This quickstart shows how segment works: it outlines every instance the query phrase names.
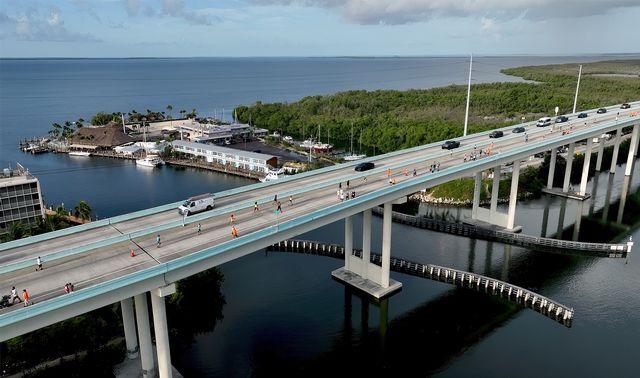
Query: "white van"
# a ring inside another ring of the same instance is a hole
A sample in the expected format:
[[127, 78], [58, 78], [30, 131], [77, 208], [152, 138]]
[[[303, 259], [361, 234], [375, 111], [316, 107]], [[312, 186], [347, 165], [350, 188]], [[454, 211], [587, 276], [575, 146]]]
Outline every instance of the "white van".
[[541, 127], [550, 126], [552, 123], [552, 119], [549, 117], [544, 117], [539, 119], [536, 125], [537, 127]]
[[214, 207], [214, 195], [209, 193], [189, 198], [181, 205], [178, 209], [179, 214], [186, 216], [200, 212], [210, 210]]

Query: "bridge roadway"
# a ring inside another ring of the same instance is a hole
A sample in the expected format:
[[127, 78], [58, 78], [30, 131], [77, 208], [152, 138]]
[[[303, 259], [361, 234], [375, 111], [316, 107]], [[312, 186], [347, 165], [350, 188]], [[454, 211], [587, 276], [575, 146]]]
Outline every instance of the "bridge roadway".
[[[419, 190], [516, 160], [523, 160], [535, 153], [596, 136], [619, 127], [638, 124], [637, 112], [640, 102], [635, 102], [628, 111], [612, 107], [608, 113], [600, 114], [590, 111], [588, 119], [579, 119], [553, 126], [574, 129], [565, 136], [557, 129], [531, 127], [533, 123], [526, 124], [529, 141], [525, 143], [523, 134], [511, 134], [512, 126], [504, 128], [505, 136], [499, 139], [488, 139], [488, 131], [460, 138], [461, 147], [450, 151], [441, 149], [440, 142], [365, 159], [376, 163], [376, 169], [365, 172], [356, 172], [352, 169], [359, 161], [297, 175], [277, 182], [255, 184], [218, 194], [214, 210], [187, 218], [186, 226], [176, 210], [176, 203], [0, 245], [0, 288], [7, 291], [15, 285], [19, 292], [26, 288], [35, 304], [28, 307], [16, 305], [0, 310], [0, 341], [5, 340], [108, 304], [157, 288], [303, 233], [415, 192]], [[350, 190], [356, 190], [356, 198], [340, 203], [335, 193], [340, 182], [346, 191], [346, 180], [351, 182]], [[463, 155], [493, 145], [491, 156], [463, 163]], [[232, 240], [229, 213], [234, 213], [239, 237]], [[283, 213], [278, 216], [272, 203], [275, 194], [282, 203]], [[63, 294], [63, 285], [68, 282], [74, 283], [76, 291], [71, 294]], [[35, 271], [35, 258], [40, 255], [44, 262], [44, 271]], [[440, 162], [440, 172], [430, 173], [428, 166], [435, 161]], [[389, 185], [386, 169], [391, 169], [397, 184]], [[253, 214], [253, 201], [260, 203], [260, 213]], [[162, 246], [157, 248], [154, 241], [157, 234], [161, 234]], [[199, 221], [202, 225], [202, 234], [197, 236], [195, 228]], [[288, 204], [288, 195], [293, 195], [293, 207]], [[418, 174], [413, 178], [411, 173], [415, 167]], [[135, 257], [129, 255], [133, 248]]]

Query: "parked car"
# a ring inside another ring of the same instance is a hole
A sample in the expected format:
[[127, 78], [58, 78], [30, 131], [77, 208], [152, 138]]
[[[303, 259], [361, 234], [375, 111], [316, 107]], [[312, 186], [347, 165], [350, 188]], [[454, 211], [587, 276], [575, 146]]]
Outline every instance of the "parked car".
[[586, 113], [581, 113], [576, 117], [579, 118], [587, 118], [588, 116], [588, 114]]
[[555, 119], [555, 123], [563, 123], [568, 121], [570, 119], [566, 116], [559, 116]]
[[357, 164], [354, 169], [356, 171], [366, 171], [374, 168], [375, 166], [376, 165], [372, 162], [363, 162], [358, 164]]
[[512, 133], [521, 133], [526, 131], [525, 127], [520, 126], [515, 128], [512, 131]]
[[630, 104], [626, 103], [623, 103], [620, 108], [623, 109], [629, 109], [631, 107]]
[[541, 127], [550, 126], [551, 124], [551, 118], [549, 117], [544, 117], [539, 119], [536, 125], [537, 127]]
[[454, 149], [459, 147], [460, 146], [460, 142], [451, 140], [447, 141], [445, 141], [442, 146], [442, 149]]
[[602, 114], [607, 112], [606, 108], [601, 108], [597, 110], [597, 112], [598, 114]]
[[503, 136], [504, 135], [502, 131], [498, 130], [494, 130], [489, 134], [489, 138], [499, 138]]

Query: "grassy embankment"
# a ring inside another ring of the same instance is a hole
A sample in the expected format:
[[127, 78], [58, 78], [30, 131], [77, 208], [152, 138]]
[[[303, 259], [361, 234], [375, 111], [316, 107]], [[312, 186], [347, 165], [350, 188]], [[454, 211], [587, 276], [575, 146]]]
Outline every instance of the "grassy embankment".
[[[316, 135], [319, 124], [323, 136], [329, 131], [333, 142], [348, 146], [353, 125], [354, 135], [369, 155], [374, 152], [383, 153], [460, 136], [463, 128], [466, 97], [466, 87], [458, 85], [424, 90], [395, 91], [391, 90], [343, 92], [328, 96], [309, 96], [291, 104], [281, 103], [264, 104], [259, 102], [251, 106], [241, 106], [236, 109], [238, 117], [245, 122], [251, 119], [257, 126], [291, 135], [300, 138]], [[472, 86], [469, 128], [470, 133], [511, 125], [521, 122], [522, 117], [528, 120], [551, 114], [557, 105], [562, 114], [572, 111], [578, 68], [577, 63], [504, 69], [503, 73], [524, 78], [536, 83], [503, 83], [477, 84]], [[589, 109], [612, 104], [638, 100], [640, 95], [640, 60], [618, 60], [583, 64], [583, 72], [577, 109]], [[462, 180], [432, 190], [432, 196], [451, 198], [463, 202], [468, 201], [473, 192], [473, 184]], [[530, 195], [536, 193], [535, 187], [540, 186], [540, 182], [532, 182]], [[485, 196], [490, 185], [485, 183], [483, 192]], [[528, 185], [521, 177], [521, 185]]]

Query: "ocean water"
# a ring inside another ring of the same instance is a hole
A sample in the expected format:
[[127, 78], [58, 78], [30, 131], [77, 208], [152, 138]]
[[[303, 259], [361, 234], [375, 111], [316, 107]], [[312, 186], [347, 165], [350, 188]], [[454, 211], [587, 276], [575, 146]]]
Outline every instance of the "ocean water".
[[[406, 376], [603, 376], [636, 377], [638, 352], [634, 342], [640, 338], [639, 259], [615, 260], [543, 254], [498, 244], [472, 240], [394, 225], [392, 254], [416, 260], [480, 272], [530, 288], [577, 309], [574, 325], [570, 330], [538, 314], [447, 285], [395, 274], [393, 278], [403, 282], [403, 290], [381, 305], [349, 291], [330, 278], [330, 271], [340, 266], [340, 261], [320, 257], [260, 252], [221, 266], [225, 279], [222, 290], [227, 302], [216, 328], [195, 336], [193, 345], [172, 350], [172, 361], [186, 377], [273, 376], [318, 376], [343, 371]], [[174, 116], [182, 109], [229, 119], [233, 106], [274, 101], [292, 102], [309, 95], [328, 94], [351, 89], [395, 89], [424, 88], [467, 83], [468, 57], [426, 57], [422, 58], [304, 58], [66, 59], [0, 60], [0, 165], [5, 168], [19, 162], [40, 178], [45, 203], [72, 206], [85, 199], [101, 218], [183, 199], [190, 195], [242, 186], [254, 181], [212, 172], [167, 167], [157, 170], [142, 169], [129, 161], [70, 157], [65, 154], [29, 155], [17, 150], [19, 139], [45, 135], [52, 123], [85, 119], [100, 111], [164, 111], [172, 104]], [[621, 58], [617, 56], [552, 57], [510, 56], [506, 57], [474, 57], [473, 83], [518, 80], [498, 73], [501, 68], [556, 63], [576, 63]], [[538, 234], [543, 207], [551, 206], [549, 230], [554, 229], [560, 204], [554, 199], [545, 198], [520, 204], [516, 220], [525, 226], [525, 232]], [[337, 222], [302, 237], [330, 242], [342, 242], [343, 223]], [[620, 170], [615, 177], [613, 193], [619, 193], [622, 183]], [[374, 232], [373, 250], [380, 251], [379, 232]], [[575, 204], [569, 203], [566, 214], [576, 213]], [[380, 219], [374, 218], [374, 229], [380, 229]], [[566, 225], [573, 220], [567, 214]]]

